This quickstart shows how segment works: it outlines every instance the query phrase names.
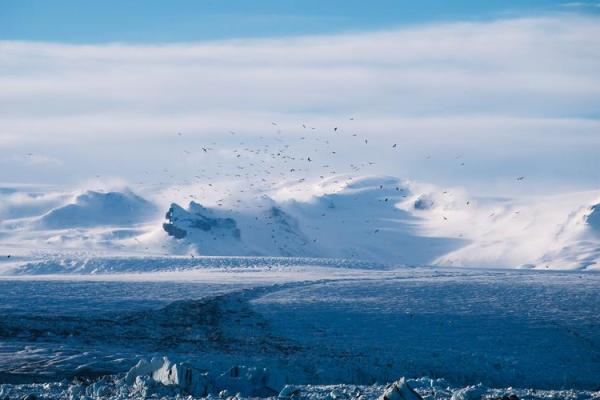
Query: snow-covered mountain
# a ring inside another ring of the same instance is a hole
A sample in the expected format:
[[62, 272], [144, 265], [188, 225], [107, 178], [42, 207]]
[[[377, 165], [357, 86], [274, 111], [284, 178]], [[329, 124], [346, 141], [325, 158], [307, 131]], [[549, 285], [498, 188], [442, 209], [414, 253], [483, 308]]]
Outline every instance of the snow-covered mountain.
[[112, 225], [131, 225], [144, 222], [157, 214], [157, 208], [150, 202], [130, 191], [120, 192], [109, 192], [105, 193], [93, 191], [88, 191], [77, 196], [72, 203], [54, 209], [39, 218], [38, 223], [39, 227], [49, 229], [88, 228]]
[[[241, 211], [239, 200], [229, 205], [205, 206], [192, 202], [186, 210], [174, 203], [167, 214], [161, 243], [177, 254], [234, 255], [311, 256], [369, 260], [396, 265], [440, 265], [474, 267], [512, 267], [574, 269], [596, 268], [600, 263], [600, 206], [596, 203], [600, 193], [590, 192], [520, 199], [473, 197], [459, 188], [441, 188], [390, 177], [364, 177], [338, 176], [316, 182], [299, 182], [282, 186], [262, 195], [258, 203]], [[150, 247], [157, 245], [151, 241]]]
[[[152, 192], [146, 194], [147, 199], [129, 190], [100, 192], [89, 191], [70, 197], [65, 194], [28, 195], [17, 191], [4, 194], [5, 198], [40, 199], [29, 208], [24, 218], [5, 219], [0, 225], [0, 247], [14, 254], [17, 248], [43, 250], [100, 252], [104, 255], [118, 254], [153, 255], [319, 257], [370, 261], [392, 265], [433, 265], [475, 267], [500, 267], [558, 269], [597, 269], [600, 263], [600, 192], [587, 192], [519, 199], [475, 197], [458, 188], [445, 188], [384, 176], [338, 176], [318, 181], [297, 181], [256, 193], [229, 191], [227, 196], [218, 196], [219, 201], [203, 196], [191, 196], [194, 200], [163, 205]], [[15, 213], [7, 202], [3, 209], [4, 215], [12, 216], [24, 214], [22, 206]], [[38, 208], [41, 215], [31, 216]]]
[[288, 214], [270, 199], [265, 197], [261, 205], [252, 212], [241, 213], [229, 212], [204, 207], [196, 202], [190, 202], [187, 210], [176, 204], [171, 205], [166, 215], [166, 221], [163, 225], [163, 229], [170, 238], [172, 249], [189, 249], [197, 254], [206, 255], [230, 255], [295, 256], [315, 256], [319, 253], [309, 239], [302, 231], [297, 220]]
[[[21, 188], [2, 197], [0, 211], [0, 252], [13, 257], [20, 254], [68, 252], [112, 252], [125, 250], [121, 242], [129, 238], [133, 238], [146, 232], [148, 225], [160, 219], [160, 209], [152, 202], [127, 189], [116, 191], [79, 190], [74, 193], [54, 191], [40, 194], [39, 189], [32, 191], [27, 188]], [[135, 249], [126, 249], [130, 252]]]
[[[268, 196], [264, 195], [252, 210], [243, 212], [229, 211], [208, 208], [192, 201], [186, 210], [174, 203], [168, 210], [163, 228], [167, 235], [181, 247], [186, 244], [197, 253], [207, 255], [243, 255], [312, 256], [362, 259], [399, 264], [429, 264], [437, 256], [456, 248], [461, 241], [454, 238], [444, 238], [424, 235], [418, 230], [419, 218], [396, 206], [413, 198], [409, 183], [394, 178], [386, 177], [359, 178], [343, 177], [322, 181], [313, 186], [303, 185], [299, 188], [288, 186]], [[298, 199], [288, 194], [297, 192], [304, 194]]]

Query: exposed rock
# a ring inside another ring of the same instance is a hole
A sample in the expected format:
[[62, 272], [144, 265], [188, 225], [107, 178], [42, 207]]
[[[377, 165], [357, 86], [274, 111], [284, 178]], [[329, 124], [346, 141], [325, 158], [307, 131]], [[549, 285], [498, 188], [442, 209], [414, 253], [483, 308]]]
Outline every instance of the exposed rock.
[[500, 397], [498, 397], [494, 400], [520, 400], [520, 398], [514, 394], [509, 394], [511, 395], [507, 395]]
[[594, 230], [600, 232], [600, 204], [595, 204], [597, 205], [592, 206], [590, 212], [585, 218], [586, 223]]
[[418, 210], [426, 210], [431, 209], [434, 205], [434, 201], [426, 196], [422, 195], [424, 196], [421, 196], [414, 202], [413, 207]]
[[235, 220], [231, 218], [222, 218], [217, 216], [211, 215], [211, 211], [199, 204], [191, 201], [187, 211], [176, 204], [172, 204], [166, 214], [167, 222], [163, 224], [163, 228], [169, 235], [179, 239], [186, 237], [191, 231], [202, 232], [209, 232], [215, 235], [224, 236], [229, 236], [239, 240], [241, 236], [240, 230], [238, 228]]

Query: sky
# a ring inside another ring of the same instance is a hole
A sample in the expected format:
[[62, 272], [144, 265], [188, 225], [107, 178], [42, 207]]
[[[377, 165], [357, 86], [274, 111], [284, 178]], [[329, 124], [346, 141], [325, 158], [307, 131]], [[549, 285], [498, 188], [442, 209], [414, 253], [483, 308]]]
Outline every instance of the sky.
[[158, 0], [118, 0], [88, 1], [56, 0], [51, 2], [42, 0], [0, 0], [0, 35], [3, 39], [79, 43], [127, 42], [144, 43], [167, 42], [184, 42], [216, 39], [270, 37], [350, 32], [389, 29], [404, 25], [454, 21], [475, 21], [575, 11], [600, 14], [599, 1], [577, 2], [542, 0], [482, 0], [429, 0], [415, 1], [381, 0], [368, 2], [357, 0], [263, 0], [259, 1], [229, 0], [179, 0], [166, 2]]
[[[488, 1], [361, 2], [357, 1], [172, 1], [0, 1], [0, 182], [75, 185], [90, 179], [120, 179], [135, 185], [163, 185], [215, 179], [266, 182], [340, 173], [385, 174], [443, 185], [463, 186], [472, 192], [498, 195], [597, 189], [600, 185], [600, 2]], [[516, 184], [519, 176], [526, 176], [525, 184]], [[272, 158], [272, 150], [286, 157]]]

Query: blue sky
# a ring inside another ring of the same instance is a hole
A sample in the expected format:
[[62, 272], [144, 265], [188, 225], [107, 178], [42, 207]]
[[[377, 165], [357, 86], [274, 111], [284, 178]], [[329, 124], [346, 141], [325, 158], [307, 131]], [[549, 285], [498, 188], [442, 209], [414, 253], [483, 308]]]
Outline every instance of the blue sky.
[[375, 1], [353, 0], [265, 0], [261, 1], [233, 0], [208, 0], [202, 1], [182, 0], [170, 1], [148, 0], [105, 0], [101, 1], [43, 0], [0, 0], [0, 40], [27, 40], [78, 43], [127, 42], [143, 43], [162, 42], [182, 42], [215, 39], [323, 34], [393, 28], [400, 26], [447, 21], [469, 21], [570, 12], [600, 13], [598, 2], [563, 2], [555, 0], [520, 0], [514, 1], [492, 0], [431, 0], [407, 1], [379, 0]]

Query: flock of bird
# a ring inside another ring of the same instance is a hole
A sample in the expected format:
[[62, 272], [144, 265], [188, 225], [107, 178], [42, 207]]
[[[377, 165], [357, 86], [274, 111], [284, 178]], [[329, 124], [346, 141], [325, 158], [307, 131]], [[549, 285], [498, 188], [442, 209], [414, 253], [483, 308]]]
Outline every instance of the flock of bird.
[[[176, 191], [183, 192], [187, 186], [194, 191], [186, 196], [192, 199], [202, 198], [202, 194], [209, 191], [222, 193], [224, 197], [217, 200], [216, 205], [223, 208], [227, 199], [245, 191], [254, 191], [259, 196], [265, 191], [284, 184], [302, 183], [310, 178], [324, 178], [367, 170], [377, 163], [372, 159], [344, 163], [344, 158], [355, 160], [363, 158], [364, 154], [380, 153], [384, 148], [368, 151], [355, 148], [359, 145], [368, 146], [370, 140], [355, 133], [348, 133], [338, 126], [321, 130], [303, 123], [299, 125], [306, 133], [298, 135], [283, 134], [279, 123], [274, 121], [270, 125], [276, 130], [274, 136], [259, 136], [251, 145], [244, 141], [240, 141], [231, 146], [231, 140], [226, 140], [222, 148], [215, 142], [201, 147], [195, 152], [189, 149], [183, 149], [184, 162], [193, 169], [195, 163], [213, 166], [196, 168], [193, 179], [183, 179]], [[162, 171], [169, 180], [157, 182], [161, 186], [174, 184], [178, 174], [164, 167]], [[218, 187], [218, 181], [234, 182], [235, 189]], [[458, 167], [466, 167], [461, 154], [455, 157]], [[390, 143], [389, 148], [394, 151], [400, 149], [398, 143]], [[178, 138], [184, 139], [187, 135], [177, 131]], [[239, 134], [231, 129], [228, 133], [232, 137]], [[197, 158], [199, 151], [209, 158]], [[526, 178], [520, 175], [516, 180], [522, 181]], [[353, 138], [357, 138], [356, 142], [346, 142]], [[426, 155], [424, 160], [430, 160], [432, 156]], [[349, 121], [355, 120], [352, 116]]]
[[[229, 197], [237, 197], [238, 193], [253, 192], [260, 197], [264, 191], [284, 184], [301, 183], [312, 177], [324, 178], [340, 174], [355, 173], [375, 165], [376, 161], [366, 160], [341, 165], [336, 159], [340, 151], [333, 146], [342, 144], [343, 137], [357, 138], [357, 133], [344, 134], [345, 130], [337, 126], [325, 129], [327, 136], [310, 134], [320, 131], [315, 127], [303, 123], [299, 126], [308, 133], [295, 137], [286, 133], [285, 138], [278, 122], [272, 121], [271, 125], [276, 131], [274, 137], [259, 136], [258, 140], [252, 139], [253, 146], [242, 140], [232, 148], [228, 139], [221, 148], [214, 141], [209, 145], [203, 145], [196, 151], [187, 148], [182, 150], [184, 158], [175, 157], [178, 163], [194, 169], [193, 177], [179, 180], [179, 171], [165, 167], [158, 171], [165, 179], [148, 186], [171, 187], [177, 194], [200, 202], [207, 193], [220, 193], [224, 196], [216, 201], [217, 207], [223, 207]], [[355, 159], [360, 158], [362, 151], [352, 148], [348, 158]], [[196, 139], [192, 136], [178, 131], [175, 136], [183, 140], [190, 136], [194, 143]], [[357, 139], [359, 144], [370, 145], [367, 137]], [[393, 150], [400, 149], [397, 142], [388, 146]], [[228, 181], [230, 185], [220, 188], [218, 182]], [[147, 171], [143, 172], [149, 177], [155, 175], [157, 171]], [[136, 183], [143, 186], [148, 185], [148, 181], [141, 180]], [[238, 135], [236, 131], [227, 131], [231, 137]], [[197, 158], [199, 152], [210, 158]], [[342, 168], [342, 173], [335, 169], [334, 164]], [[465, 161], [461, 161], [456, 165], [465, 167]], [[522, 182], [526, 177], [520, 176], [515, 179]], [[455, 160], [461, 160], [463, 155], [456, 155]], [[165, 198], [171, 194], [166, 192], [161, 195]], [[430, 160], [432, 156], [426, 155], [424, 160]], [[238, 197], [234, 203], [242, 202]], [[199, 169], [194, 164], [203, 165]], [[230, 207], [229, 212], [236, 211]], [[202, 167], [207, 164], [213, 167]], [[356, 120], [352, 116], [349, 121]], [[229, 173], [232, 167], [235, 171]], [[466, 201], [467, 207], [471, 201]], [[174, 148], [181, 147], [175, 144]]]
[[[260, 136], [249, 141], [236, 141], [232, 142], [232, 138], [243, 137], [237, 131], [229, 130], [221, 145], [214, 141], [209, 144], [200, 146], [195, 152], [189, 148], [179, 149], [187, 143], [198, 146], [193, 134], [176, 133], [177, 139], [183, 142], [172, 147], [183, 152], [182, 162], [191, 168], [198, 164], [191, 179], [183, 179], [176, 185], [177, 174], [167, 168], [161, 169], [168, 179], [158, 184], [170, 186], [179, 196], [202, 203], [216, 193], [219, 197], [214, 204], [230, 214], [242, 213], [244, 209], [267, 207], [259, 202], [244, 205], [239, 193], [250, 194], [260, 198], [268, 191], [281, 185], [293, 185], [318, 177], [322, 179], [329, 177], [346, 176], [341, 180], [352, 180], [351, 175], [370, 168], [376, 164], [376, 160], [363, 157], [370, 152], [355, 148], [358, 146], [369, 146], [369, 139], [352, 132], [352, 126], [347, 129], [337, 126], [321, 130], [303, 123], [293, 130], [300, 130], [300, 134], [283, 134], [281, 125], [274, 120], [271, 124], [274, 135]], [[462, 167], [466, 165], [461, 154], [455, 157], [457, 167]], [[386, 146], [394, 152], [400, 149], [399, 143], [390, 143]], [[262, 223], [272, 226], [271, 216], [264, 214]], [[362, 161], [343, 164], [344, 155], [353, 160], [364, 158]], [[381, 230], [376, 227], [371, 231], [376, 234]], [[299, 185], [293, 190], [301, 191], [303, 187]], [[524, 181], [524, 177], [520, 176], [515, 180]], [[430, 160], [432, 156], [426, 155], [424, 160]], [[443, 214], [442, 219], [447, 222], [448, 217]], [[450, 191], [444, 191], [445, 195], [451, 196]], [[172, 196], [167, 191], [163, 196]], [[219, 185], [224, 181], [230, 185]], [[472, 204], [468, 199], [465, 206]], [[381, 202], [388, 203], [387, 197]], [[277, 242], [277, 238], [272, 236], [273, 241]], [[349, 118], [350, 124], [355, 118]], [[366, 225], [373, 221], [366, 220]], [[334, 179], [333, 183], [341, 183]], [[272, 228], [273, 235], [276, 228]]]
[[[363, 171], [370, 173], [369, 169], [375, 165], [377, 158], [369, 159], [367, 155], [377, 157], [386, 147], [392, 151], [397, 151], [402, 147], [396, 142], [365, 151], [357, 146], [371, 147], [369, 139], [353, 132], [352, 123], [355, 119], [351, 116], [344, 125], [320, 129], [302, 122], [284, 135], [281, 124], [272, 120], [270, 135], [255, 137], [248, 135], [249, 141], [242, 140], [246, 135], [230, 129], [222, 142], [213, 141], [209, 144], [198, 145], [198, 138], [193, 134], [177, 132], [170, 150], [182, 153], [174, 154], [175, 167], [163, 167], [156, 171], [143, 171], [149, 179], [136, 182], [140, 186], [151, 186], [170, 189], [162, 191], [162, 196], [169, 202], [174, 190], [177, 198], [186, 198], [201, 203], [217, 195], [216, 206], [229, 213], [239, 213], [246, 209], [265, 206], [258, 202], [243, 204], [247, 199], [261, 199], [266, 192], [285, 184], [289, 187], [316, 177], [321, 179], [338, 176], [339, 180], [352, 180], [351, 176]], [[457, 167], [465, 167], [462, 154], [454, 157]], [[190, 176], [180, 179], [182, 166]], [[163, 177], [153, 183], [151, 177]], [[516, 180], [520, 182], [526, 178], [520, 175]], [[431, 155], [425, 155], [424, 160], [431, 160]], [[245, 200], [240, 199], [240, 193], [245, 193]], [[372, 233], [378, 233], [380, 228], [374, 228]], [[303, 191], [299, 184], [294, 190]], [[34, 153], [28, 153], [26, 157], [33, 157]], [[333, 183], [343, 183], [335, 178]], [[442, 216], [444, 221], [448, 221], [448, 216]], [[467, 200], [465, 205], [469, 206], [471, 202]], [[447, 190], [444, 195], [451, 195]], [[383, 202], [389, 202], [387, 197]]]

